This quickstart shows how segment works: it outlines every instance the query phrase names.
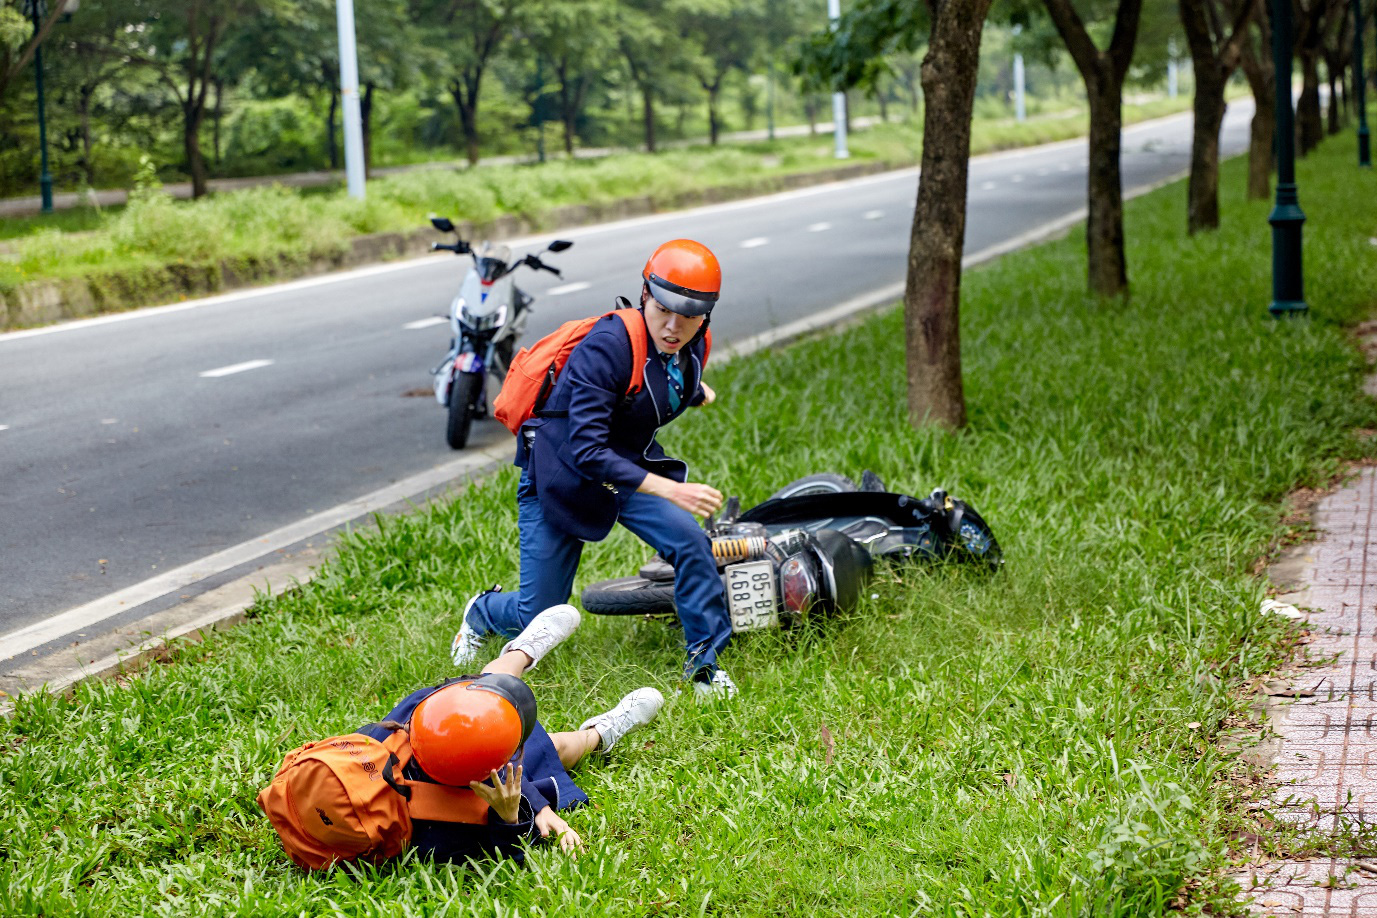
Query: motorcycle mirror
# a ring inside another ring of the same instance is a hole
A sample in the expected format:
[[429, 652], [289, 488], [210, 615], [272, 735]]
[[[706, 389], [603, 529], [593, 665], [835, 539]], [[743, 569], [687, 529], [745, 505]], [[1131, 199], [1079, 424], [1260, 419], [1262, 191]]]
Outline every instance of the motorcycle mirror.
[[572, 246], [574, 242], [563, 240], [554, 240], [548, 247], [548, 251], [557, 252], [564, 251]]
[[442, 232], [451, 232], [455, 230], [454, 225], [450, 219], [445, 217], [431, 217], [430, 221], [435, 228]]

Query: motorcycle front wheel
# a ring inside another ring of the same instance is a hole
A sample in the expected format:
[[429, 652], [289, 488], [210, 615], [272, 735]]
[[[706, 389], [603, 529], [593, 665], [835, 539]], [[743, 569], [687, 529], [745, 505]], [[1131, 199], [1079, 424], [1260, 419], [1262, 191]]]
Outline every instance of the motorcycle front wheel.
[[677, 610], [674, 601], [674, 584], [651, 580], [637, 576], [602, 581], [586, 586], [581, 595], [582, 603], [587, 613], [600, 615], [677, 615]]
[[448, 412], [446, 435], [449, 446], [454, 449], [463, 449], [467, 442], [475, 409], [474, 403], [480, 395], [482, 380], [481, 374], [461, 372], [456, 374], [451, 388]]

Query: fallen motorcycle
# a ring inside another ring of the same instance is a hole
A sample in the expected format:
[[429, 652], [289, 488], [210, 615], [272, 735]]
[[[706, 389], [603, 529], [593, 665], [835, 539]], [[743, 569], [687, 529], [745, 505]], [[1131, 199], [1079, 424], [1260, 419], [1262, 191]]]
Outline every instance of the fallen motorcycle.
[[[923, 499], [888, 491], [879, 477], [867, 470], [859, 486], [844, 476], [825, 472], [797, 480], [743, 513], [738, 497], [727, 500], [720, 518], [709, 517], [704, 523], [724, 583], [734, 633], [787, 626], [812, 609], [827, 613], [853, 606], [877, 561], [959, 561], [981, 564], [993, 571], [1002, 566], [1002, 552], [989, 526], [973, 508], [939, 488]], [[582, 593], [583, 607], [592, 614], [674, 616], [674, 569], [657, 555], [634, 576], [591, 583]]]

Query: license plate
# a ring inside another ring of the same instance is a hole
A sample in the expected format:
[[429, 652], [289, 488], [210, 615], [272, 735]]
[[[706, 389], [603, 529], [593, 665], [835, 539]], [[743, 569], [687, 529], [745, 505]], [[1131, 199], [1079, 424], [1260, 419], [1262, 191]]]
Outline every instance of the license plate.
[[725, 569], [729, 607], [733, 631], [740, 632], [778, 627], [779, 621], [773, 564], [767, 559], [730, 565]]

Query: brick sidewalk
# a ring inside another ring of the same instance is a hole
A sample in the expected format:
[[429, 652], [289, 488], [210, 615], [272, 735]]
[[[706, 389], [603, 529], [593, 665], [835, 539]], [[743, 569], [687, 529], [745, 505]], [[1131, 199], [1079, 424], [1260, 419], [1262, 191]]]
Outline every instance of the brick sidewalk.
[[[1303, 608], [1313, 636], [1309, 656], [1323, 664], [1304, 669], [1294, 685], [1302, 693], [1275, 725], [1281, 741], [1274, 774], [1282, 786], [1276, 794], [1280, 817], [1323, 831], [1333, 830], [1340, 813], [1344, 822], [1377, 825], [1377, 619], [1377, 470], [1367, 468], [1350, 484], [1320, 501], [1313, 516], [1319, 540], [1307, 546], [1304, 569], [1296, 590], [1278, 598]], [[1325, 858], [1308, 861], [1280, 861], [1251, 869], [1239, 879], [1246, 891], [1255, 881], [1267, 887], [1252, 890], [1254, 914], [1309, 918], [1344, 916], [1377, 918], [1377, 874], [1346, 859]]]

